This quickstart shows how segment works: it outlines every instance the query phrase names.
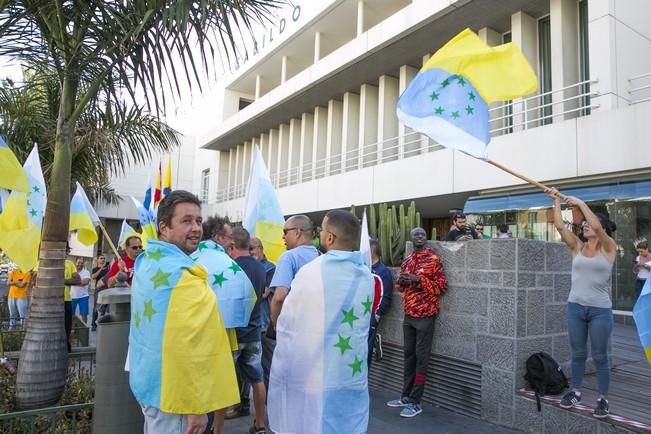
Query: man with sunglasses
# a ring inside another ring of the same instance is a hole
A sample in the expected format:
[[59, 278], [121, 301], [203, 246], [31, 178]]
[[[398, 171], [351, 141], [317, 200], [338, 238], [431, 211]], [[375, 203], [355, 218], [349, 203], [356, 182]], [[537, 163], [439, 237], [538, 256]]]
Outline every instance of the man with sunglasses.
[[142, 242], [139, 236], [129, 236], [125, 241], [125, 250], [126, 254], [116, 261], [112, 263], [107, 276], [108, 287], [110, 288], [114, 287], [117, 282], [117, 274], [120, 272], [124, 272], [127, 276], [126, 282], [130, 287], [132, 281], [135, 261], [138, 256], [143, 250]]

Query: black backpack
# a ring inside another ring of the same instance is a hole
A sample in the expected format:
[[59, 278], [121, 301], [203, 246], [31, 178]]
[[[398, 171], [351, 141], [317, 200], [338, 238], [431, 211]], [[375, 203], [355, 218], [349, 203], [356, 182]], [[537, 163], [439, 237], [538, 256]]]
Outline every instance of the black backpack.
[[541, 411], [540, 397], [548, 394], [557, 395], [563, 392], [569, 385], [566, 377], [558, 363], [548, 354], [544, 352], [540, 352], [532, 355], [526, 360], [526, 373], [523, 378], [528, 382], [530, 388], [534, 390], [536, 397], [538, 411]]

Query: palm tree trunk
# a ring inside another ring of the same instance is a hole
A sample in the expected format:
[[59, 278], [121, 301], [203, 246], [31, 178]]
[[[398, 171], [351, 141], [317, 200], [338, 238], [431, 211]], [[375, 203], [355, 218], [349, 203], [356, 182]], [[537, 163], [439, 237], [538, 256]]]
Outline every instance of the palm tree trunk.
[[65, 384], [68, 368], [66, 336], [64, 326], [64, 264], [68, 237], [72, 150], [75, 122], [70, 118], [74, 111], [78, 84], [78, 79], [74, 77], [66, 77], [63, 83], [57, 128], [54, 159], [50, 179], [39, 259], [39, 265], [37, 281], [33, 291], [32, 300], [25, 338], [21, 351], [17, 375], [16, 395], [18, 409], [33, 409], [55, 404], [59, 401]]

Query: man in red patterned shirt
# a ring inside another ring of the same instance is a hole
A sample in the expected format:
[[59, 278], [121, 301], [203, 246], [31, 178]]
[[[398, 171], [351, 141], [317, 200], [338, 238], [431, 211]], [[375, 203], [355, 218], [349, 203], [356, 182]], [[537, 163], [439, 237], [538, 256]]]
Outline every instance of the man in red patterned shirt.
[[432, 250], [426, 247], [427, 237], [425, 230], [421, 228], [416, 228], [411, 231], [411, 238], [413, 245], [413, 251], [401, 265], [400, 275], [397, 281], [397, 288], [403, 295], [403, 309], [405, 314], [403, 324], [404, 346], [404, 384], [401, 398], [387, 402], [388, 407], [404, 407], [400, 414], [401, 417], [414, 417], [422, 412], [420, 403], [422, 398], [426, 381], [426, 375], [433, 337], [435, 318], [439, 310], [438, 298], [444, 293], [447, 283], [440, 259], [436, 256]]

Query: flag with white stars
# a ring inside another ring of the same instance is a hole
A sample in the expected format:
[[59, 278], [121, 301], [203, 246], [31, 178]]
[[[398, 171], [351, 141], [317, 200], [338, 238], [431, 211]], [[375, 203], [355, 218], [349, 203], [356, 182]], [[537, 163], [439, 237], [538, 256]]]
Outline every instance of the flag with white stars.
[[257, 298], [253, 285], [243, 270], [224, 250], [221, 246], [211, 240], [205, 240], [200, 242], [197, 249], [191, 256], [193, 261], [204, 266], [208, 272], [208, 282], [217, 297], [219, 309], [226, 328], [247, 327]]
[[346, 433], [357, 434], [367, 432], [369, 405], [367, 359], [368, 345], [367, 341], [371, 315], [373, 282], [369, 268], [365, 265], [359, 252], [330, 251], [302, 267], [292, 283], [292, 290], [285, 300], [277, 324], [277, 341], [270, 377], [268, 408], [270, 426], [273, 432], [324, 434]]
[[478, 158], [487, 159], [487, 146], [490, 140], [488, 104], [497, 101], [505, 101], [533, 93], [537, 88], [537, 78], [521, 51], [512, 43], [491, 48], [469, 29], [465, 29], [434, 54], [419, 72], [402, 94], [397, 105], [397, 114], [400, 121], [411, 128], [428, 136], [443, 146], [459, 150]]
[[32, 270], [37, 264], [41, 235], [41, 230], [47, 198], [46, 193], [46, 186], [41, 167], [38, 149], [35, 145], [24, 164], [23, 169], [27, 177], [29, 188], [29, 193], [14, 191], [9, 195], [0, 218], [0, 248], [24, 271]]
[[179, 249], [176, 245], [156, 240], [150, 240], [146, 250], [136, 259], [131, 290], [131, 316], [128, 361], [131, 391], [139, 402], [173, 414], [204, 414], [239, 402], [239, 393], [229, 341], [217, 304], [217, 300], [207, 281], [208, 271]]

